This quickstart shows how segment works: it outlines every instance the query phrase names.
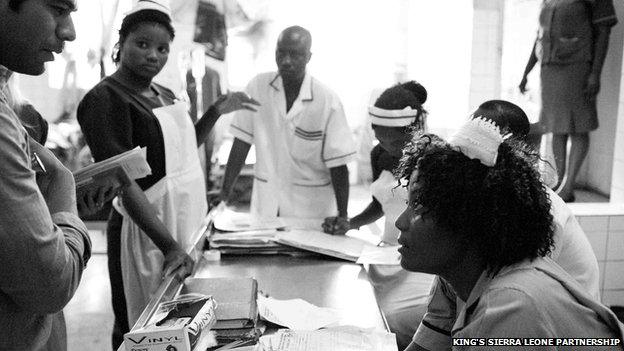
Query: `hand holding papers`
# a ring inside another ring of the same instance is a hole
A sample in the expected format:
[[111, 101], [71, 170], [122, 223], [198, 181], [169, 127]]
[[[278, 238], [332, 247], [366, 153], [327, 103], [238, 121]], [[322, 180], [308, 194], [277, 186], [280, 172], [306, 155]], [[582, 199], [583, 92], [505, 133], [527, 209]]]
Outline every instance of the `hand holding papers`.
[[[121, 183], [125, 182], [129, 179], [138, 179], [151, 174], [151, 169], [146, 160], [146, 148], [140, 148], [138, 147], [102, 161], [90, 165], [76, 171], [74, 175], [77, 191], [81, 191], [99, 178], [113, 177]], [[123, 172], [126, 178], [119, 172]]]
[[270, 297], [266, 297], [262, 295], [258, 295], [258, 308], [260, 317], [270, 322], [296, 330], [314, 330], [335, 324], [339, 321], [339, 317], [333, 309], [317, 307], [301, 299], [283, 300], [277, 300]]
[[84, 216], [89, 215], [101, 210], [103, 204], [111, 200], [118, 192], [120, 188], [129, 184], [131, 179], [137, 179], [145, 176], [151, 174], [151, 169], [146, 160], [146, 149], [135, 148], [131, 150], [97, 163], [92, 164], [73, 173], [76, 185], [76, 198], [80, 214]]

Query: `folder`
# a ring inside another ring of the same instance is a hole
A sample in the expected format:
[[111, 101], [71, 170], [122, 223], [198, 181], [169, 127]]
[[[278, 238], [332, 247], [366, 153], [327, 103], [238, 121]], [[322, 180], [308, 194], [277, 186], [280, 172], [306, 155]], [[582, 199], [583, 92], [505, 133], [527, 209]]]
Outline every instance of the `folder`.
[[190, 278], [186, 279], [181, 293], [199, 293], [213, 296], [217, 304], [216, 314], [217, 322], [211, 329], [230, 329], [251, 328], [255, 327], [258, 317], [258, 311], [256, 298], [257, 294], [257, 281], [252, 278]]
[[375, 246], [363, 240], [344, 235], [331, 235], [319, 231], [294, 229], [289, 231], [285, 231], [278, 233], [277, 238], [278, 243], [313, 252], [342, 259], [353, 262], [357, 261], [365, 247], [373, 247]]

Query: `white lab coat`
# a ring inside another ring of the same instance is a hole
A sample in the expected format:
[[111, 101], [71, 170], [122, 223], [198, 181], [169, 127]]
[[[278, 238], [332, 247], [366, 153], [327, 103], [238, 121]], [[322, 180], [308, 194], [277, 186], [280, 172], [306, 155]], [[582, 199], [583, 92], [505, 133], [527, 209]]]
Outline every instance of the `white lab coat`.
[[261, 104], [256, 113], [244, 110], [237, 112], [231, 125], [231, 132], [237, 138], [249, 144], [254, 144], [256, 151], [256, 163], [254, 167], [254, 180], [251, 204], [252, 215], [267, 217], [277, 216], [303, 218], [321, 218], [337, 215], [336, 201], [330, 177], [330, 168], [345, 165], [356, 156], [355, 144], [344, 113], [342, 105], [337, 95], [308, 74], [304, 78], [299, 95], [288, 112], [286, 112], [286, 100], [280, 76], [274, 72], [257, 75], [248, 85], [246, 91]]
[[[194, 126], [188, 114], [184, 103], [178, 102], [171, 105], [152, 110], [160, 124], [164, 140], [166, 172], [166, 176], [145, 191], [146, 197], [157, 213], [158, 218], [163, 222], [173, 237], [185, 251], [193, 244], [193, 235], [200, 226], [207, 212], [206, 192], [203, 173], [200, 164]], [[164, 256], [147, 235], [134, 223], [125, 210], [118, 197], [114, 203], [119, 212], [124, 216], [121, 234], [121, 260], [124, 289], [127, 304], [128, 320], [130, 327], [135, 323], [160, 283], [162, 279]]]

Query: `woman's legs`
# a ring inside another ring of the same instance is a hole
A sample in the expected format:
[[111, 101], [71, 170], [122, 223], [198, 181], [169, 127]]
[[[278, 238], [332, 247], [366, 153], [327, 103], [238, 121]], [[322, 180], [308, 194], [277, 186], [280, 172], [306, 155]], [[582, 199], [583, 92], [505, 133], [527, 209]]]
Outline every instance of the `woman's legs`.
[[574, 184], [579, 171], [586, 156], [589, 148], [589, 133], [575, 133], [570, 135], [571, 144], [569, 157], [567, 171], [567, 180], [559, 192], [560, 196], [564, 199], [569, 199], [573, 197]]
[[558, 181], [557, 185], [555, 189], [563, 184], [566, 173], [567, 150], [567, 146], [568, 134], [553, 134], [552, 143], [553, 156], [554, 156], [556, 168], [557, 169]]

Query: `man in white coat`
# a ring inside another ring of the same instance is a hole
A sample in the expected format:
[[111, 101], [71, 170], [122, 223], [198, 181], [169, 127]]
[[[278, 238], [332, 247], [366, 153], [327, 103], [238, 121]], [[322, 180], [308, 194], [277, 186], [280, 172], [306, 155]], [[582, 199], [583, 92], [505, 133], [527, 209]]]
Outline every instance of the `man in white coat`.
[[337, 228], [342, 222], [347, 223], [347, 208], [349, 189], [347, 163], [355, 157], [356, 149], [340, 100], [336, 94], [306, 72], [306, 66], [311, 57], [311, 35], [305, 28], [294, 26], [285, 29], [279, 36], [276, 51], [277, 72], [262, 73], [253, 78], [245, 91], [261, 104], [257, 112], [241, 111], [237, 113], [231, 125], [231, 131], [235, 138], [228, 160], [221, 195], [221, 200], [227, 200], [252, 144], [256, 146], [256, 159], [251, 207], [252, 215], [264, 217], [322, 218], [336, 216]]

